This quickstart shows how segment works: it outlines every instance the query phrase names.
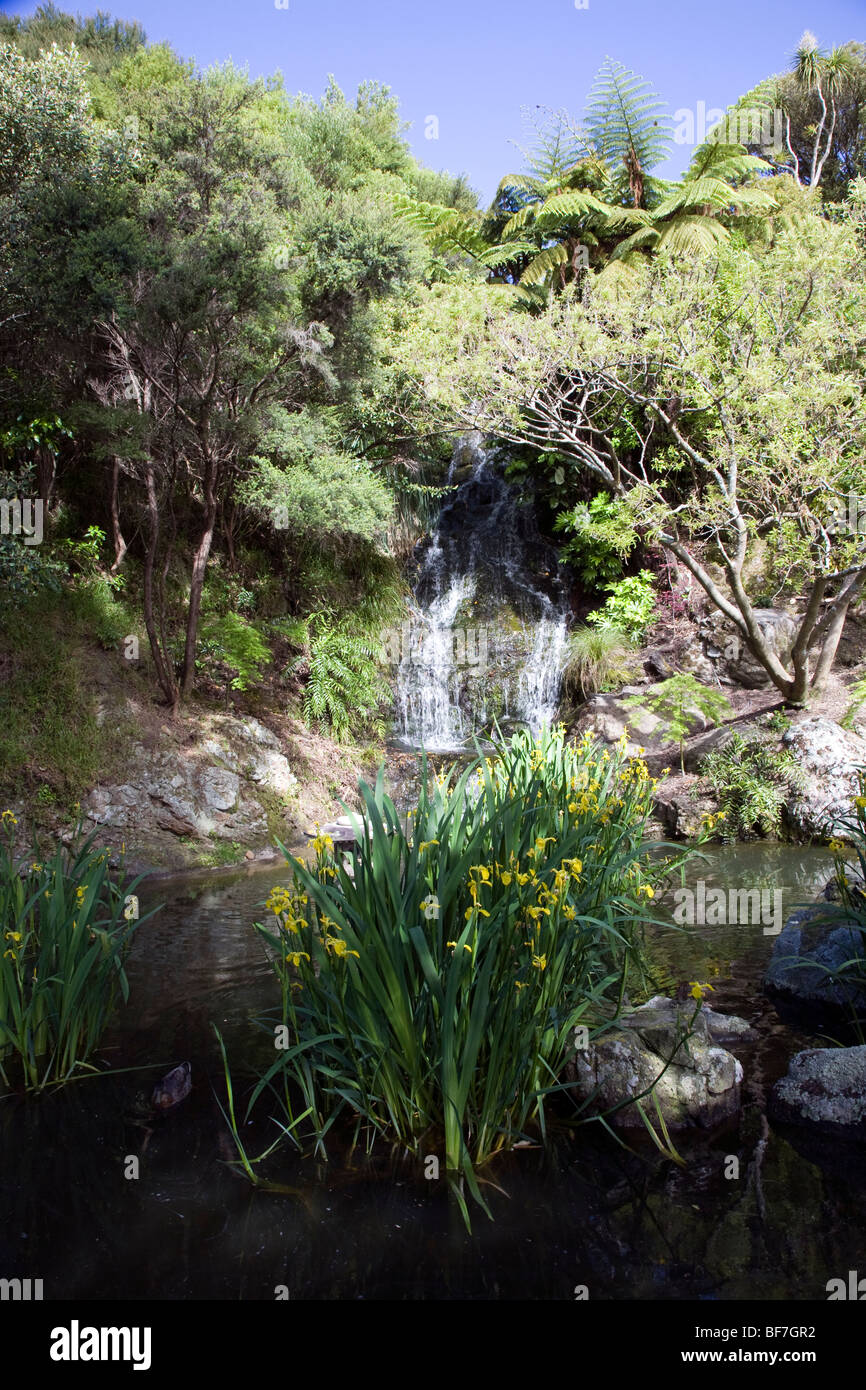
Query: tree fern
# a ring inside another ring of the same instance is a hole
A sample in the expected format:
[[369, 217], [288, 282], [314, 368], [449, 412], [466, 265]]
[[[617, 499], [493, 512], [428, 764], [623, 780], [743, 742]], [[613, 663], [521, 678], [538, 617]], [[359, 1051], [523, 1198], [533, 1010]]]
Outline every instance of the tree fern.
[[[555, 110], [545, 106], [537, 106], [534, 111], [524, 106], [522, 113], [524, 120], [534, 133], [534, 139], [530, 148], [518, 146], [531, 175], [543, 183], [559, 180], [587, 155], [587, 141], [582, 132], [578, 130], [568, 112], [562, 108]], [[507, 186], [517, 188], [516, 183]]]
[[596, 78], [590, 93], [586, 124], [588, 134], [597, 152], [627, 187], [635, 208], [644, 206], [650, 169], [664, 161], [670, 151], [671, 121], [665, 113], [664, 104], [647, 81], [608, 57]]

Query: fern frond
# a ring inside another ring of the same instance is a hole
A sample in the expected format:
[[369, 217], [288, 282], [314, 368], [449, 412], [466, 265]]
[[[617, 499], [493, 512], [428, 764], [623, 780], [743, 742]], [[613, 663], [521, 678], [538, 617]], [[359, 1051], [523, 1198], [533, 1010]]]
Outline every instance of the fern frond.
[[608, 57], [596, 77], [590, 95], [587, 119], [587, 129], [593, 143], [605, 161], [612, 167], [626, 165], [634, 157], [641, 169], [648, 170], [664, 161], [669, 153], [671, 122], [665, 111], [664, 104], [647, 81]]
[[545, 281], [552, 271], [570, 261], [570, 257], [567, 247], [562, 243], [542, 251], [523, 272], [519, 282], [521, 286], [538, 285]]
[[713, 251], [720, 245], [729, 240], [729, 235], [725, 228], [713, 218], [680, 214], [673, 219], [661, 232], [656, 250], [670, 254], [691, 256]]

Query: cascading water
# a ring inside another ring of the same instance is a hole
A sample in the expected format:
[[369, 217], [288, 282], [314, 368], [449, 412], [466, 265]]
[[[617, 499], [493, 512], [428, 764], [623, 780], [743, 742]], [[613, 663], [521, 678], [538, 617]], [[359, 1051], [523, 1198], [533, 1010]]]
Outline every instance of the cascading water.
[[435, 751], [460, 751], [495, 718], [501, 723], [526, 724], [535, 731], [555, 718], [566, 638], [567, 608], [555, 551], [538, 533], [532, 507], [524, 503], [504, 478], [505, 458], [501, 450], [485, 446], [476, 432], [457, 442], [447, 480], [453, 489], [442, 505], [436, 528], [420, 555], [409, 616], [400, 635], [395, 694], [398, 742]]

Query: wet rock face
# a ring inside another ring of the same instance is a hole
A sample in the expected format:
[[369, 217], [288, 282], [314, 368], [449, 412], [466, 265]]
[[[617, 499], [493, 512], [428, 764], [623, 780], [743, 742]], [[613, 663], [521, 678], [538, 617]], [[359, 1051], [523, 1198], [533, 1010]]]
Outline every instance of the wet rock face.
[[782, 744], [793, 753], [805, 775], [803, 787], [792, 793], [786, 804], [785, 815], [791, 827], [803, 838], [827, 838], [842, 831], [841, 821], [850, 816], [853, 799], [858, 793], [858, 770], [866, 766], [866, 739], [849, 732], [824, 716], [805, 716], [783, 734]]
[[857, 973], [866, 976], [866, 958], [863, 935], [855, 925], [826, 919], [824, 905], [816, 904], [796, 911], [789, 918], [775, 943], [764, 981], [764, 991], [792, 1012], [819, 1026], [825, 1021], [848, 1017], [854, 1012], [866, 1011], [866, 988], [846, 978], [851, 972], [843, 968], [850, 962], [857, 961]]
[[809, 1127], [826, 1135], [866, 1142], [866, 1045], [846, 1048], [815, 1049], [798, 1053], [792, 1058], [787, 1075], [776, 1083], [771, 1092], [769, 1110], [771, 1118], [777, 1122]]
[[471, 747], [471, 735], [489, 730], [492, 721], [528, 723], [535, 728], [555, 718], [566, 638], [567, 602], [556, 551], [540, 534], [535, 513], [505, 477], [506, 457], [473, 432], [457, 443], [448, 480], [454, 489], [444, 498], [433, 534], [417, 547], [413, 594], [402, 633], [393, 635], [396, 734], [404, 746], [424, 746], [431, 751]]
[[117, 786], [108, 785], [96, 788], [85, 801], [84, 812], [94, 824], [132, 832], [167, 831], [179, 837], [239, 840], [267, 835], [267, 816], [258, 795], [263, 790], [285, 799], [297, 788], [297, 781], [275, 735], [256, 719], [239, 720], [226, 715], [213, 719], [211, 735], [188, 753], [137, 745], [130, 760], [127, 783]]
[[[596, 1094], [590, 1103], [593, 1111], [604, 1111], [645, 1091], [656, 1081], [655, 1093], [666, 1123], [670, 1128], [711, 1127], [728, 1119], [739, 1110], [743, 1066], [722, 1044], [749, 1040], [754, 1034], [747, 1021], [702, 1007], [695, 1016], [695, 1004], [681, 1004], [659, 995], [621, 1019], [617, 1028], [583, 1050], [577, 1050], [565, 1073], [581, 1100]], [[623, 1127], [644, 1127], [636, 1106], [629, 1103], [610, 1117], [612, 1122]], [[644, 1112], [652, 1119], [656, 1112], [651, 1094], [643, 1098]]]

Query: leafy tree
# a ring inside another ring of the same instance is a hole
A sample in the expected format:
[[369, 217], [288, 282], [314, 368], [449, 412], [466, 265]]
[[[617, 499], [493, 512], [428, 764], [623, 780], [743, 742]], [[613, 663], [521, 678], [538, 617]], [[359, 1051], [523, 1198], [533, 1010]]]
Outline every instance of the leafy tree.
[[[581, 491], [591, 478], [624, 503], [642, 534], [670, 550], [719, 609], [786, 699], [798, 704], [823, 685], [832, 667], [846, 614], [866, 581], [866, 538], [836, 521], [846, 493], [866, 495], [866, 406], [862, 387], [866, 329], [861, 288], [865, 268], [860, 195], [856, 187], [842, 223], [832, 225], [813, 212], [760, 253], [732, 247], [690, 264], [681, 259], [660, 260], [625, 297], [599, 293], [583, 305], [566, 298], [536, 318], [497, 316], [483, 340], [456, 337], [451, 377], [467, 423], [560, 458]], [[768, 543], [789, 584], [806, 592], [789, 663], [769, 645], [746, 587], [747, 560]]]
[[68, 50], [74, 48], [80, 53], [94, 73], [104, 75], [145, 44], [146, 36], [139, 23], [114, 19], [106, 12], [101, 10], [86, 18], [77, 18], [58, 10], [52, 2], [41, 6], [29, 17], [0, 15], [0, 44], [7, 43], [17, 48], [24, 58], [33, 61], [54, 46]]
[[275, 408], [272, 427], [262, 435], [258, 448], [262, 451], [251, 458], [251, 471], [237, 484], [236, 495], [243, 504], [255, 510], [268, 524], [292, 539], [302, 535], [318, 545], [339, 546], [346, 537], [369, 541], [381, 539], [392, 509], [391, 495], [366, 461], [340, 450], [323, 418], [304, 411], [292, 415]]
[[798, 185], [827, 188], [830, 197], [845, 198], [852, 179], [866, 174], [866, 120], [863, 113], [866, 100], [866, 46], [851, 42], [828, 52], [820, 47], [813, 34], [806, 31], [801, 38], [789, 72], [766, 80], [745, 96], [734, 109], [782, 110], [784, 125], [784, 145], [771, 156], [777, 169], [789, 172]]

